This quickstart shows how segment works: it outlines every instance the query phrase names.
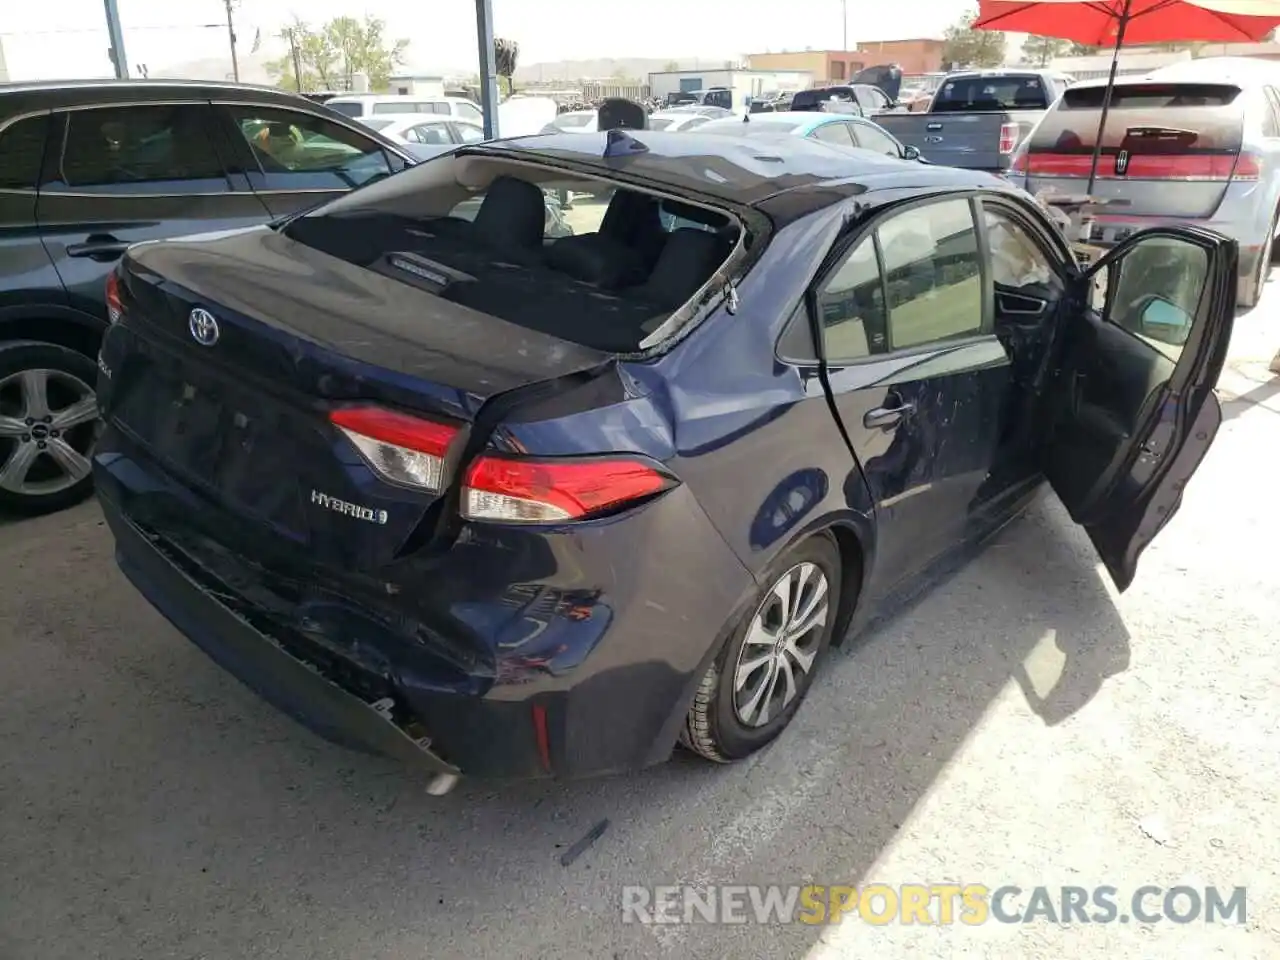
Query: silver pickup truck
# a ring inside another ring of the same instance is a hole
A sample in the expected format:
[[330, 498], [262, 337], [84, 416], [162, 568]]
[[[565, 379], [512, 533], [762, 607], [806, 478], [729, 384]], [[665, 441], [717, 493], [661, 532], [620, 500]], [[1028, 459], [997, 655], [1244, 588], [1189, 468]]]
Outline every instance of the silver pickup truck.
[[1007, 169], [1015, 148], [1072, 82], [1067, 75], [1041, 70], [998, 70], [957, 71], [942, 79], [926, 113], [886, 113], [875, 116], [875, 121], [904, 144], [915, 146], [927, 160], [935, 164], [1000, 173]]

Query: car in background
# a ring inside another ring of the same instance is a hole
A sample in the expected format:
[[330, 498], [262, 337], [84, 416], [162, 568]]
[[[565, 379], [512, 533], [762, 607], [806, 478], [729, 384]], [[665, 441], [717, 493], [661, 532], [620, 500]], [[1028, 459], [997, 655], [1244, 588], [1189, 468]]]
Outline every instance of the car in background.
[[598, 112], [594, 110], [575, 110], [559, 114], [545, 125], [544, 132], [575, 133], [593, 133], [598, 132]]
[[1068, 75], [1049, 70], [1000, 69], [954, 72], [943, 79], [924, 112], [917, 110], [884, 114], [876, 120], [903, 143], [914, 147], [933, 163], [1003, 174], [1016, 148], [1073, 81]]
[[142, 241], [257, 225], [303, 210], [401, 170], [415, 162], [405, 146], [292, 93], [227, 83], [135, 80], [0, 84], [0, 511], [38, 514], [69, 506], [91, 494], [88, 454], [97, 428], [94, 384], [100, 339], [112, 320], [112, 308], [105, 298], [105, 280], [129, 245]]
[[839, 114], [802, 112], [754, 113], [742, 118], [727, 118], [710, 122], [699, 127], [702, 133], [750, 138], [787, 136], [811, 139], [844, 147], [854, 147], [905, 160], [921, 160], [919, 152], [902, 144], [875, 122], [861, 117]]
[[649, 115], [647, 122], [647, 129], [675, 132], [697, 129], [710, 121], [732, 116], [732, 111], [720, 107], [695, 105], [690, 105], [655, 112]]
[[419, 145], [444, 146], [485, 140], [483, 125], [458, 119], [419, 114], [384, 114], [360, 118], [360, 123], [395, 141], [410, 146]]
[[[1092, 194], [1122, 205], [1101, 209], [1092, 226], [1091, 244], [1107, 247], [1148, 226], [1195, 222], [1238, 239], [1241, 248], [1238, 303], [1248, 308], [1257, 304], [1271, 267], [1280, 217], [1280, 68], [1268, 61], [1227, 57], [1199, 59], [1159, 69], [1141, 78], [1116, 78]], [[1034, 193], [1084, 194], [1097, 138], [1105, 85], [1094, 81], [1074, 84], [1044, 116], [1012, 158], [1007, 176], [1015, 183]]]
[[431, 114], [452, 117], [483, 125], [483, 113], [478, 105], [466, 98], [445, 96], [436, 97], [402, 94], [344, 94], [327, 100], [325, 106], [350, 118], [355, 119], [382, 114], [404, 114], [408, 113]]
[[[474, 144], [278, 225], [132, 247], [109, 282], [114, 321], [101, 348], [99, 391], [106, 427], [92, 462], [122, 573], [177, 628], [252, 689], [327, 737], [405, 760], [430, 774], [429, 793], [447, 792], [461, 776], [569, 778], [631, 770], [666, 760], [677, 743], [716, 763], [744, 759], [780, 736], [842, 639], [906, 597], [1032, 502], [1045, 479], [1092, 541], [1119, 591], [1132, 584], [1141, 554], [1173, 515], [1222, 418], [1214, 389], [1232, 328], [1236, 242], [1198, 227], [1164, 227], [1131, 236], [1086, 271], [1042, 209], [1023, 192], [985, 173], [914, 164], [789, 136], [754, 142], [694, 132], [556, 135]], [[579, 183], [610, 200], [596, 231], [556, 240], [543, 232], [541, 189], [549, 183]], [[700, 227], [662, 229], [664, 209]], [[473, 218], [453, 212], [478, 199]]]

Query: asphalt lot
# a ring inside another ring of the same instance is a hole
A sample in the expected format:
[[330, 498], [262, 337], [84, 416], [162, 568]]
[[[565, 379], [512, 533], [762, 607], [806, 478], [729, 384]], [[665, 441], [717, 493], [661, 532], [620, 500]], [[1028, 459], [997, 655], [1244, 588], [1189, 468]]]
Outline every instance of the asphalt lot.
[[[1136, 585], [1118, 598], [1101, 576], [1089, 545], [1050, 497], [912, 607], [836, 658], [787, 735], [748, 765], [716, 769], [683, 757], [638, 776], [566, 785], [462, 786], [444, 799], [425, 796], [420, 782], [393, 765], [328, 746], [264, 705], [179, 636], [123, 582], [96, 505], [0, 529], [0, 959], [196, 958], [643, 957], [873, 957], [1274, 958], [1280, 955], [1280, 834], [1273, 825], [1279, 779], [1279, 514], [1274, 497], [1280, 469], [1280, 384], [1264, 368], [1280, 341], [1280, 294], [1275, 283], [1262, 307], [1239, 319], [1231, 369], [1222, 380], [1227, 419], [1179, 514], [1144, 558]], [[1248, 886], [1248, 919], [1237, 924], [900, 926], [644, 926], [620, 923], [623, 884], [805, 883], [1043, 884]], [[559, 856], [605, 817], [608, 830], [568, 868]]]

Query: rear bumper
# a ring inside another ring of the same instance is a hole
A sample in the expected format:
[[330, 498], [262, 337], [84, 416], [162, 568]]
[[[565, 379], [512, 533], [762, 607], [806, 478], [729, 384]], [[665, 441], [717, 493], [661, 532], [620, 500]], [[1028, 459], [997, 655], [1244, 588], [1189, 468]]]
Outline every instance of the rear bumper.
[[[103, 509], [117, 543], [117, 564], [143, 596], [214, 660], [274, 705], [330, 741], [404, 761], [432, 772], [494, 778], [581, 777], [637, 769], [668, 758], [699, 680], [726, 629], [754, 593], [754, 581], [712, 527], [685, 487], [628, 515], [563, 531], [494, 528], [470, 530], [444, 557], [399, 561], [395, 631], [385, 628], [387, 608], [376, 609], [353, 590], [341, 616], [324, 623], [325, 607], [311, 602], [326, 586], [311, 582], [295, 597], [270, 580], [277, 568], [233, 567], [191, 548], [193, 541], [174, 516], [214, 531], [221, 543], [270, 544], [241, 536], [246, 519], [225, 514], [170, 477], [109, 425], [95, 454], [95, 479]], [[472, 667], [444, 662], [431, 649], [437, 637], [481, 652]], [[307, 576], [301, 567], [286, 573], [296, 584]]]
[[432, 752], [425, 730], [384, 701], [375, 706], [289, 652], [277, 641], [220, 602], [127, 518], [109, 496], [100, 498], [104, 512], [116, 542], [115, 560], [126, 577], [152, 605], [211, 658], [265, 700], [328, 740], [356, 750], [384, 755], [435, 774], [458, 774], [458, 769]]

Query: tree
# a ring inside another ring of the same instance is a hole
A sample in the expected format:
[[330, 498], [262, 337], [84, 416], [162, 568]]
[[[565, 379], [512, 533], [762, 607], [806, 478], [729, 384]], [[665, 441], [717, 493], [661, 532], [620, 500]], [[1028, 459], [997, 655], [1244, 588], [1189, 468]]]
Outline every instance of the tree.
[[394, 68], [404, 62], [408, 40], [401, 39], [388, 43], [383, 20], [367, 16], [363, 22], [351, 17], [337, 17], [315, 30], [298, 17], [278, 35], [290, 45], [289, 53], [266, 65], [281, 87], [302, 90], [352, 88], [355, 74], [362, 73], [368, 77], [370, 89], [386, 88]]
[[515, 41], [495, 37], [494, 44], [495, 68], [499, 77], [505, 80], [505, 87], [508, 94], [514, 91], [513, 76], [517, 68], [519, 56], [519, 44]]
[[1021, 48], [1022, 55], [1025, 61], [1044, 67], [1048, 65], [1049, 61], [1056, 57], [1061, 56], [1068, 46], [1067, 41], [1055, 38], [1034, 35], [1030, 35]]
[[1066, 51], [1066, 55], [1071, 56], [1092, 56], [1096, 55], [1100, 52], [1101, 48], [1097, 46], [1076, 42], [1070, 42]]
[[977, 16], [977, 11], [971, 11], [944, 32], [943, 62], [973, 67], [992, 67], [1002, 65], [1005, 55], [1005, 34], [996, 31], [974, 30], [971, 25]]
[[678, 72], [680, 69], [680, 65], [678, 61], [671, 60], [666, 62], [663, 68], [665, 72]]

